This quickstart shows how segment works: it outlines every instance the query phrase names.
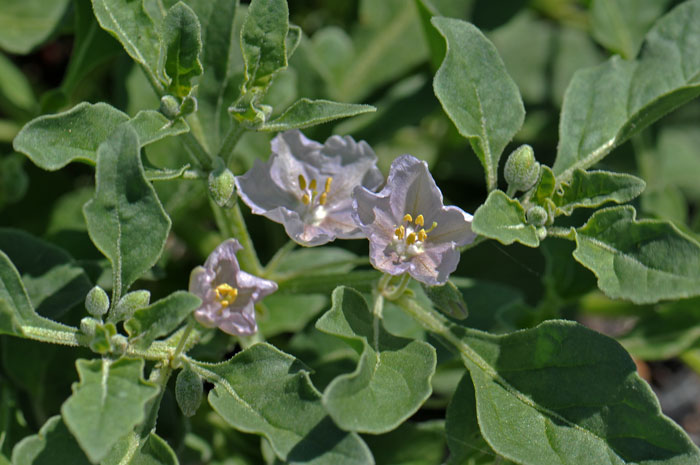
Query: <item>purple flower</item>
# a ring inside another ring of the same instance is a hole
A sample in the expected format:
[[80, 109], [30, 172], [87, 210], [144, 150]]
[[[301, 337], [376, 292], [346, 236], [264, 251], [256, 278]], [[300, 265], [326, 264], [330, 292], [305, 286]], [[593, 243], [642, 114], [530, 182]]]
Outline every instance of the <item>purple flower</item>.
[[276, 222], [283, 224], [288, 235], [300, 245], [313, 246], [324, 244], [337, 238], [348, 239], [364, 237], [352, 217], [352, 190], [359, 185], [374, 191], [382, 184], [384, 178], [376, 166], [376, 156], [368, 144], [363, 141], [357, 143], [351, 137], [332, 136], [323, 145], [308, 139], [298, 130], [280, 133], [272, 142], [272, 153], [267, 163], [256, 160], [252, 169], [242, 176], [235, 178], [240, 198], [251, 208], [253, 213], [263, 215]]
[[266, 296], [277, 290], [277, 283], [256, 277], [240, 270], [235, 253], [243, 247], [234, 239], [229, 239], [220, 244], [208, 257], [203, 267], [199, 266], [192, 271], [190, 278], [189, 291], [201, 298], [203, 304], [193, 313], [198, 322], [207, 327], [219, 327], [222, 331], [234, 335], [250, 335], [257, 331], [255, 316], [254, 304]]
[[392, 162], [386, 186], [378, 193], [373, 193], [361, 187], [354, 189], [353, 217], [370, 241], [370, 260], [376, 269], [392, 275], [398, 275], [408, 272], [413, 278], [430, 285], [440, 285], [446, 282], [450, 274], [456, 269], [460, 256], [457, 247], [470, 243], [475, 236], [471, 229], [471, 215], [454, 206], [444, 207], [441, 193], [428, 170], [427, 164], [409, 155], [402, 155]]

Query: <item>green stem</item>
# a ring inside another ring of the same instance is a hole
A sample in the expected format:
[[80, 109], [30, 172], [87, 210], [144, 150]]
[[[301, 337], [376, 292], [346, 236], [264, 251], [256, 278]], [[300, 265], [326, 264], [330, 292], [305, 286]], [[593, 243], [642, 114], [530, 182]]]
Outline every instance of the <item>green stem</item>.
[[575, 233], [574, 228], [552, 227], [547, 227], [547, 235], [549, 236], [561, 238], [571, 240], [575, 240]]
[[277, 251], [267, 264], [264, 269], [263, 276], [267, 277], [273, 274], [277, 269], [284, 258], [295, 248], [297, 244], [294, 241], [290, 240]]
[[237, 144], [245, 130], [240, 124], [233, 119], [231, 119], [231, 126], [225, 136], [218, 154], [218, 156], [225, 160], [227, 166], [229, 166], [231, 160], [230, 159]]
[[171, 357], [171, 363], [175, 369], [179, 367], [179, 357], [185, 348], [187, 340], [188, 340], [196, 324], [194, 318], [190, 317], [189, 320]]
[[190, 131], [181, 136], [187, 152], [196, 166], [209, 171], [212, 167], [213, 159], [204, 148], [197, 138]]
[[232, 208], [228, 209], [220, 207], [210, 198], [210, 203], [217, 226], [222, 235], [228, 238], [236, 238], [240, 243], [243, 248], [238, 255], [238, 260], [242, 269], [257, 276], [261, 276], [264, 272], [263, 268], [258, 258], [251, 238], [248, 232], [239, 204], [237, 202]]
[[407, 288], [410, 278], [409, 274], [405, 273], [400, 276], [399, 283], [391, 288], [385, 288], [379, 292], [388, 300], [393, 301], [399, 298], [403, 295]]

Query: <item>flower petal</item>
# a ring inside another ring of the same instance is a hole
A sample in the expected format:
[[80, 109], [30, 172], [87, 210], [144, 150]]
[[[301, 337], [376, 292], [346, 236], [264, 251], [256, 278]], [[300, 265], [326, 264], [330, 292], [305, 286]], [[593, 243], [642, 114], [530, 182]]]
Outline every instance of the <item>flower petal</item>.
[[454, 206], [447, 206], [437, 213], [432, 221], [436, 221], [438, 225], [435, 230], [430, 233], [428, 241], [438, 243], [452, 241], [458, 246], [462, 246], [471, 243], [476, 236], [471, 227], [472, 216], [459, 208]]

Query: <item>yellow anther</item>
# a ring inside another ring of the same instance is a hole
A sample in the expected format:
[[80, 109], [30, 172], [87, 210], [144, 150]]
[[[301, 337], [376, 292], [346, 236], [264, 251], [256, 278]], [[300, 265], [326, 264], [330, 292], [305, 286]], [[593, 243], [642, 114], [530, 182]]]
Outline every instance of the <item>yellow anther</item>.
[[425, 230], [426, 229], [422, 229], [418, 232], [417, 236], [418, 240], [422, 242], [427, 238], [427, 234]]
[[395, 234], [398, 239], [401, 240], [404, 238], [405, 234], [405, 227], [402, 225], [395, 230]]
[[299, 186], [302, 191], [306, 189], [306, 185], [307, 185], [306, 181], [303, 175], [301, 174], [299, 174], [298, 178]]
[[409, 222], [410, 224], [413, 220], [412, 216], [408, 213], [404, 215], [403, 220], [405, 222]]
[[326, 179], [324, 192], [327, 193], [330, 191], [331, 184], [334, 178], [330, 177]]
[[415, 224], [418, 226], [423, 227], [424, 225], [424, 218], [422, 214], [420, 214], [416, 217], [415, 222]]
[[327, 200], [327, 192], [324, 192], [320, 195], [319, 200], [319, 204], [324, 206]]
[[315, 190], [317, 187], [317, 183], [316, 179], [312, 179], [309, 184], [309, 188], [312, 190]]
[[310, 197], [306, 192], [302, 197], [302, 199], [301, 199], [305, 206], [309, 204], [311, 199]]
[[219, 285], [215, 289], [215, 293], [218, 300], [222, 307], [227, 307], [233, 303], [234, 303], [237, 298], [238, 294], [238, 289], [234, 288], [228, 284], [224, 283]]
[[434, 230], [437, 226], [438, 225], [437, 222], [434, 221], [431, 226], [426, 232], [427, 233], [428, 233]]
[[409, 246], [415, 243], [416, 241], [416, 234], [412, 232], [407, 236], [405, 241], [408, 246], [409, 244]]

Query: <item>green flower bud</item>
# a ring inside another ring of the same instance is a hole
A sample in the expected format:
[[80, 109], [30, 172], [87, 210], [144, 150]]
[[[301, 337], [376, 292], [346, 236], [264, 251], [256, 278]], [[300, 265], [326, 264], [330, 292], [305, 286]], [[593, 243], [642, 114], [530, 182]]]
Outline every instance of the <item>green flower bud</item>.
[[232, 172], [227, 168], [222, 166], [211, 171], [209, 175], [208, 182], [209, 192], [213, 200], [221, 207], [228, 207], [232, 206], [235, 199], [235, 178]]
[[190, 417], [195, 414], [201, 403], [203, 396], [203, 387], [201, 377], [189, 368], [185, 367], [180, 372], [177, 377], [175, 391], [177, 403], [184, 415]]
[[179, 112], [181, 116], [188, 115], [197, 111], [198, 107], [198, 102], [196, 98], [192, 96], [187, 96], [184, 100], [180, 106]]
[[542, 226], [541, 226], [536, 229], [536, 234], [538, 238], [540, 241], [544, 240], [547, 236], [547, 231], [546, 227]]
[[101, 318], [109, 310], [110, 301], [106, 292], [98, 286], [94, 286], [88, 293], [85, 300], [85, 306], [89, 314], [97, 318]]
[[444, 285], [438, 286], [431, 286], [421, 283], [422, 287], [426, 294], [437, 308], [442, 312], [454, 318], [461, 320], [466, 319], [468, 315], [467, 306], [461, 292], [451, 281], [447, 281]]
[[131, 318], [136, 310], [146, 307], [149, 303], [150, 299], [150, 292], [146, 290], [138, 290], [125, 294], [119, 301], [108, 318], [108, 321], [115, 322], [115, 323], [121, 321]]
[[534, 206], [527, 210], [526, 217], [527, 223], [536, 226], [543, 226], [546, 222], [548, 218], [547, 211], [543, 207], [539, 206]]
[[98, 324], [101, 324], [101, 321], [91, 317], [84, 317], [80, 322], [80, 332], [92, 338], [95, 334], [95, 331]]
[[526, 191], [535, 185], [539, 177], [540, 165], [535, 159], [534, 152], [531, 146], [524, 144], [510, 154], [504, 168], [504, 176], [509, 186], [517, 191]]
[[159, 111], [169, 119], [173, 119], [179, 116], [180, 112], [180, 104], [179, 100], [175, 97], [171, 95], [166, 95], [161, 98], [160, 103]]

